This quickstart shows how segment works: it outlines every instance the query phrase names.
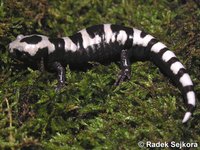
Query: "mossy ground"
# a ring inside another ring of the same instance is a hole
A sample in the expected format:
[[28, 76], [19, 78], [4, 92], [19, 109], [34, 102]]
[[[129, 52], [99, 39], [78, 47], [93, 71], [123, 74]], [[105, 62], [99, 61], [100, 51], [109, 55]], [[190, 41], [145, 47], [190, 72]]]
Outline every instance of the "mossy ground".
[[191, 76], [195, 85], [195, 90], [199, 99], [200, 92], [200, 9], [197, 3], [191, 0], [184, 4], [180, 1], [176, 0], [151, 0], [147, 1], [143, 0], [102, 0], [63, 0], [59, 1], [53, 0], [49, 1], [45, 0], [21, 0], [20, 2], [16, 0], [0, 0], [0, 51], [1, 49], [0, 72], [0, 149], [95, 149], [139, 149], [138, 144], [139, 141], [164, 142], [176, 141], [193, 142], [200, 142], [200, 111], [198, 105], [193, 117], [186, 126], [180, 123], [185, 111], [185, 107], [179, 90], [170, 83], [169, 79], [165, 77], [160, 73], [159, 69], [149, 62], [137, 62], [132, 65], [132, 77], [129, 82], [125, 82], [117, 87], [112, 87], [119, 71], [118, 64], [113, 63], [109, 66], [95, 65], [92, 69], [85, 71], [71, 71], [67, 66], [66, 70], [67, 84], [59, 93], [54, 92], [57, 81], [55, 75], [47, 72], [42, 73], [36, 70], [29, 69], [21, 69], [19, 64], [9, 58], [8, 53], [8, 44], [19, 34], [27, 34], [38, 33], [50, 36], [63, 36], [70, 35], [83, 28], [96, 24], [107, 23], [122, 24], [128, 26], [132, 26], [144, 30], [158, 38], [174, 51], [186, 67]]

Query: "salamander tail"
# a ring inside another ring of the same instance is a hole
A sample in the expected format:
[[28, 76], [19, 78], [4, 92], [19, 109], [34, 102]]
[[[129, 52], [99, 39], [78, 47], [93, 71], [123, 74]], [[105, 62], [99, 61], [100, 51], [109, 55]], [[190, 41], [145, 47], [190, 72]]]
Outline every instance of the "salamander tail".
[[182, 121], [182, 123], [185, 123], [190, 119], [195, 108], [194, 104], [188, 104], [188, 111], [186, 112]]
[[191, 112], [186, 112], [182, 121], [182, 123], [186, 123], [188, 121], [192, 114]]

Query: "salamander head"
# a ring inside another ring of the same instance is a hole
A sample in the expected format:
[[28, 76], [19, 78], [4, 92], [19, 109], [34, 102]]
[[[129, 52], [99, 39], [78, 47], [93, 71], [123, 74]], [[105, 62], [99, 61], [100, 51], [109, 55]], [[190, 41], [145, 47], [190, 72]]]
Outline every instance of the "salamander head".
[[11, 55], [11, 57], [15, 57], [14, 58], [24, 62], [30, 61], [32, 62], [39, 59], [45, 55], [49, 54], [48, 53], [48, 49], [46, 45], [47, 45], [48, 38], [46, 36], [38, 35], [32, 35], [26, 36], [22, 35], [18, 35], [16, 39], [9, 44], [9, 52]]

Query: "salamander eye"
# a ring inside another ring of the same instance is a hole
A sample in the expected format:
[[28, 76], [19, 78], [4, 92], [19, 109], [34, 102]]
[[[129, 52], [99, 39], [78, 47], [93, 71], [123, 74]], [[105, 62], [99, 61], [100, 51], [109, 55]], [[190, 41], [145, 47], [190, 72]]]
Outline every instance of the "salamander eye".
[[19, 58], [23, 55], [22, 54], [20, 51], [16, 50], [14, 51], [17, 58]]
[[13, 56], [17, 58], [21, 58], [26, 56], [26, 54], [21, 52], [20, 51], [15, 49], [12, 54]]

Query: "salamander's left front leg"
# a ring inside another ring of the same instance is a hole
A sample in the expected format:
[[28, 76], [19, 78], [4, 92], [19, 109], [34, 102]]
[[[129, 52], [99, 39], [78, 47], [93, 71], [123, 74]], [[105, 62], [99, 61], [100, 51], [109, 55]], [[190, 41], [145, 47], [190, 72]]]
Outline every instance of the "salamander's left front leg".
[[122, 82], [127, 79], [129, 80], [131, 77], [131, 67], [129, 58], [128, 53], [128, 51], [126, 50], [122, 50], [121, 55], [121, 61], [120, 59], [121, 63], [121, 72], [120, 72], [116, 81], [114, 84], [116, 86], [120, 84]]
[[58, 80], [58, 84], [56, 90], [60, 90], [65, 84], [65, 68], [60, 64], [62, 63], [56, 62], [53, 63], [53, 67], [57, 72]]

